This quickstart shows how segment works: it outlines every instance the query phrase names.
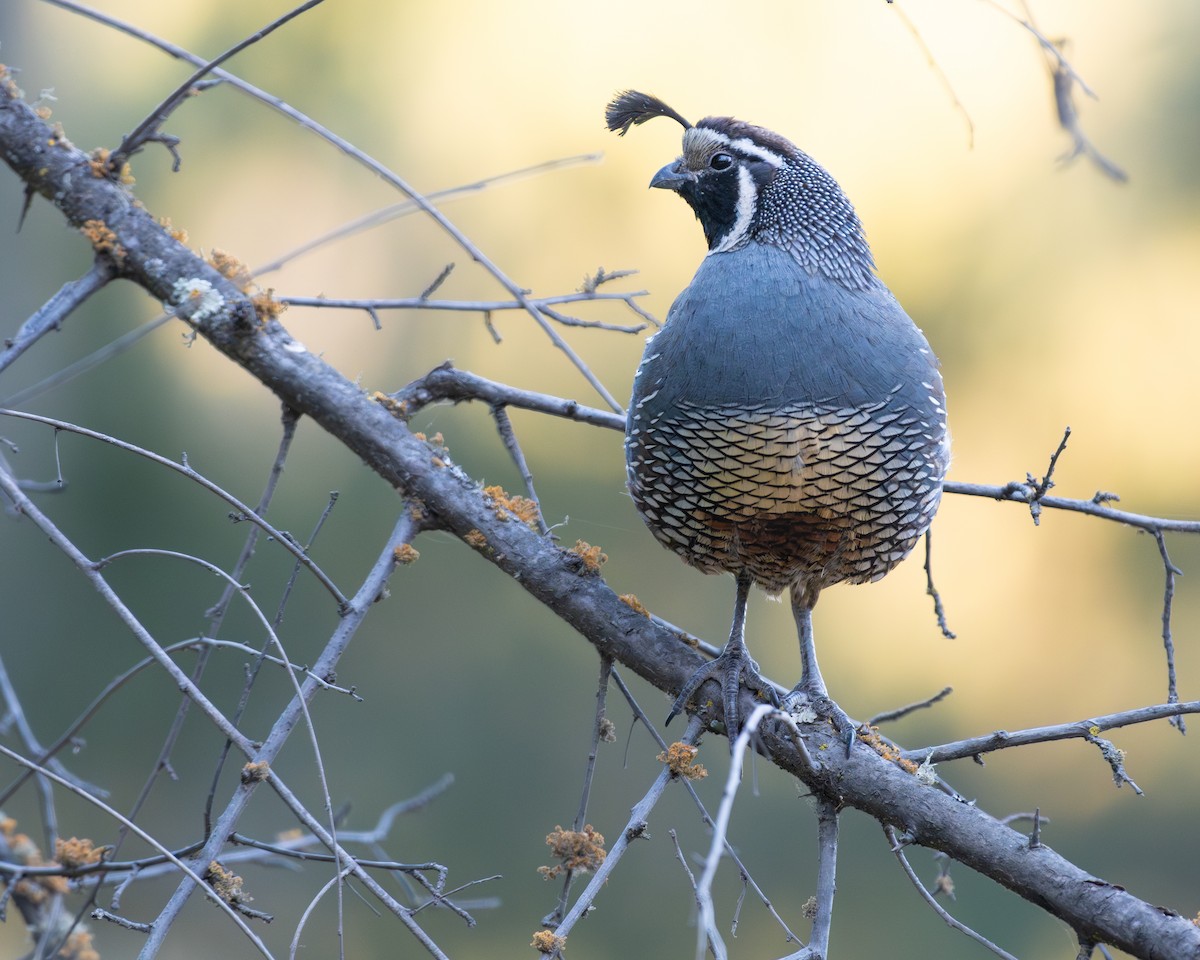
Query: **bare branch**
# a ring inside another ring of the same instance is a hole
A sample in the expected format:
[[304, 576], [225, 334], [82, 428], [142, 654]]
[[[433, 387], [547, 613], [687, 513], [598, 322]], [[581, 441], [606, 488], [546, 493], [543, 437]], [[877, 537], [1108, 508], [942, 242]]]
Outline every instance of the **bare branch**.
[[884, 830], [892, 850], [908, 878], [928, 905], [948, 926], [964, 934], [1004, 960], [1018, 960], [1016, 958], [952, 916], [940, 905], [924, 886], [909, 863], [903, 849], [904, 844], [898, 840], [894, 826], [884, 824]]
[[585, 379], [614, 411], [622, 413], [622, 408], [582, 359], [554, 330], [545, 316], [532, 304], [522, 288], [508, 277], [478, 246], [422, 194], [391, 170], [324, 126], [277, 98], [245, 82], [223, 70], [209, 68], [206, 61], [117, 19], [82, 6], [72, 0], [48, 0], [56, 5], [84, 15], [150, 43], [173, 56], [196, 64], [294, 120], [376, 175], [403, 194], [436, 223], [476, 262], [480, 264], [510, 295], [520, 302], [525, 311], [543, 331], [555, 347], [564, 353]]
[[1199, 701], [1167, 703], [1056, 725], [1031, 728], [1015, 732], [999, 730], [989, 734], [945, 744], [901, 751], [901, 758], [919, 763], [928, 761], [940, 763], [963, 758], [976, 758], [986, 753], [1024, 745], [1068, 739], [1092, 739], [1096, 734], [1105, 730], [1169, 718], [1183, 714], [1200, 713]]
[[[599, 676], [596, 697], [596, 706], [590, 750], [587, 758], [579, 808], [572, 823], [572, 831], [577, 832], [584, 830], [591, 790], [600, 744], [604, 738], [605, 725], [607, 724], [606, 703], [608, 684], [612, 671], [612, 659], [601, 655]], [[566, 914], [571, 886], [575, 871], [568, 865], [564, 873], [563, 885], [555, 909], [541, 920], [543, 926], [552, 927], [557, 925]]]
[[900, 719], [918, 710], [931, 707], [945, 698], [953, 692], [953, 687], [947, 686], [937, 693], [930, 697], [874, 716], [867, 721], [868, 725], [872, 726]]
[[25, 321], [14, 336], [4, 340], [4, 349], [0, 351], [0, 373], [47, 333], [59, 330], [66, 317], [93, 294], [102, 288], [117, 275], [110, 259], [97, 257], [88, 272], [78, 279], [65, 284], [47, 302]]
[[949, 78], [938, 62], [916, 25], [901, 6], [888, 1], [892, 9], [911, 35], [951, 101], [952, 105], [962, 118], [966, 127], [968, 149], [974, 149], [974, 125], [969, 112], [959, 98]]
[[[1174, 565], [1168, 553], [1163, 531], [1159, 529], [1154, 531], [1155, 539], [1164, 568], [1165, 581], [1162, 616], [1162, 637], [1167, 660], [1168, 680], [1168, 703], [1178, 703], [1174, 653], [1174, 644], [1171, 625], [1176, 576], [1182, 575], [1182, 571]], [[1171, 722], [1181, 733], [1186, 733], [1186, 726], [1182, 713], [1171, 718]]]
[[276, 529], [254, 510], [192, 468], [184, 458], [183, 462], [177, 462], [148, 450], [88, 428], [27, 412], [9, 409], [0, 409], [0, 415], [44, 424], [55, 429], [97, 440], [142, 457], [185, 476], [235, 508], [237, 520], [249, 520], [260, 528], [305, 566], [337, 601], [343, 609], [348, 601], [332, 581], [285, 532]]
[[126, 136], [119, 147], [111, 156], [110, 162], [113, 170], [118, 170], [128, 158], [141, 149], [147, 141], [164, 142], [170, 149], [175, 159], [173, 169], [178, 170], [180, 159], [173, 149], [179, 139], [161, 134], [159, 129], [173, 111], [190, 95], [197, 82], [212, 72], [221, 64], [248, 47], [258, 42], [275, 30], [323, 1], [319, 0], [307, 0], [301, 5], [276, 19], [260, 30], [236, 44], [214, 59], [204, 64], [160, 103], [132, 133]]
[[[1154, 531], [1200, 534], [1200, 521], [1162, 518], [1106, 507], [1106, 502], [1115, 498], [1113, 494], [1104, 494], [1097, 498], [1082, 500], [1059, 497], [1045, 496], [1038, 500], [1041, 507], [1079, 513], [1123, 524], [1153, 533]], [[1029, 505], [1033, 496], [1029, 483], [1013, 482], [1003, 485], [992, 485], [947, 481], [944, 485], [945, 493], [980, 497]]]
[[583, 406], [575, 401], [535, 392], [522, 390], [456, 369], [448, 361], [390, 396], [396, 401], [400, 413], [409, 419], [425, 406], [440, 401], [482, 400], [492, 405], [511, 406], [617, 430], [624, 430], [625, 420], [621, 415]]
[[227, 915], [262, 955], [269, 958], [271, 954], [267, 948], [224, 899], [217, 895], [190, 866], [167, 849], [142, 828], [102, 801], [46, 768], [38, 765], [0, 743], [0, 754], [20, 765], [27, 768], [67, 789], [97, 808], [135, 834], [142, 840], [173, 863], [175, 867], [203, 889], [205, 895]]
[[[642, 836], [647, 825], [649, 815], [674, 776], [669, 766], [665, 765], [646, 794], [633, 807], [625, 827], [608, 852], [602, 864], [597, 868], [585, 890], [561, 922], [553, 929], [556, 936], [565, 939], [578, 921], [587, 914], [595, 900], [633, 840]], [[694, 744], [701, 733], [701, 722], [692, 716], [681, 740], [684, 744]]]
[[924, 571], [926, 575], [926, 594], [933, 599], [935, 618], [943, 637], [950, 640], [956, 639], [956, 633], [949, 628], [940, 594], [934, 583], [932, 569], [932, 529], [926, 531], [924, 539], [925, 548]]

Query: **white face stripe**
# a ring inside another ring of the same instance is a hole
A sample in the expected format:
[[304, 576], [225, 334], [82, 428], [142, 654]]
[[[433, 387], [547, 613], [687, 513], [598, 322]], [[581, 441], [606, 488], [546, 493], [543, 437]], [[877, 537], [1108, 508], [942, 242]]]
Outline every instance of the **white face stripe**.
[[720, 132], [706, 127], [692, 127], [684, 132], [684, 153], [705, 152], [715, 146], [724, 146], [746, 155], [753, 156], [776, 167], [783, 166], [784, 158], [744, 137], [735, 140]]
[[746, 236], [756, 209], [758, 191], [757, 186], [748, 169], [741, 165], [738, 169], [739, 183], [739, 190], [734, 224], [717, 245], [710, 249], [709, 255], [725, 252], [740, 243]]

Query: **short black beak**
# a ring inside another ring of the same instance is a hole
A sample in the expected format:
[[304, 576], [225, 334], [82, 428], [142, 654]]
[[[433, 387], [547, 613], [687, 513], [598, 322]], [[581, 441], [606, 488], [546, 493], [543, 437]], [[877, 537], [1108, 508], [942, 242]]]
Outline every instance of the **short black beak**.
[[689, 172], [683, 171], [681, 161], [677, 160], [663, 167], [655, 174], [650, 183], [650, 188], [663, 188], [678, 191], [687, 184], [695, 181], [695, 176]]

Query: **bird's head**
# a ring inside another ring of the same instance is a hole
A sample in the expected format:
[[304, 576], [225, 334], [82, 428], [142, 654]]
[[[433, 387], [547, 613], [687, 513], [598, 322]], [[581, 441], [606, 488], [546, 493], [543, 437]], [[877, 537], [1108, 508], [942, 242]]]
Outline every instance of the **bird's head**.
[[784, 247], [811, 273], [821, 273], [852, 286], [865, 286], [873, 275], [873, 261], [854, 208], [831, 176], [793, 143], [773, 131], [729, 117], [707, 117], [693, 125], [660, 99], [634, 90], [619, 94], [605, 109], [608, 129], [623, 135], [632, 127], [659, 116], [671, 117], [684, 127], [682, 154], [652, 177], [650, 186], [673, 190], [686, 200], [700, 221], [711, 255], [737, 249], [752, 240]]

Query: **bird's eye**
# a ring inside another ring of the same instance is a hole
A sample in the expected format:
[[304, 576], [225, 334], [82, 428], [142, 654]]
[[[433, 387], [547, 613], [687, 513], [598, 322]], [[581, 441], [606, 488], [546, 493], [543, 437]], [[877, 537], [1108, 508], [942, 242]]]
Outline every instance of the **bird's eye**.
[[709, 162], [710, 168], [716, 171], [723, 171], [728, 169], [734, 164], [734, 158], [728, 153], [721, 152], [713, 155]]

